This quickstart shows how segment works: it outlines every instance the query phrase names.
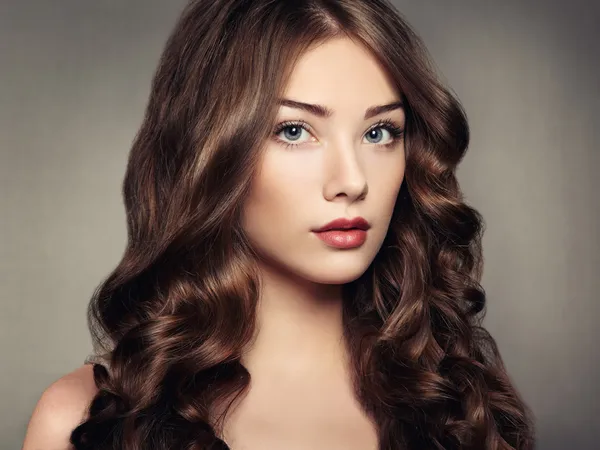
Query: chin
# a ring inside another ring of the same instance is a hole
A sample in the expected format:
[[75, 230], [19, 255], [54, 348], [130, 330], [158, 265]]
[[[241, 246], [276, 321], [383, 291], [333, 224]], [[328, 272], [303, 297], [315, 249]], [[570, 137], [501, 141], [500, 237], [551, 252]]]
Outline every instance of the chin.
[[332, 284], [336, 285], [345, 284], [354, 281], [364, 274], [369, 266], [369, 262], [365, 261], [353, 264], [349, 261], [327, 264], [324, 260], [322, 263], [312, 265], [310, 269], [304, 274], [304, 278], [308, 279], [313, 282], [321, 284]]
[[326, 277], [320, 277], [320, 279], [315, 281], [321, 284], [337, 285], [341, 285], [352, 282], [359, 278], [364, 272], [352, 274], [349, 273], [344, 276]]

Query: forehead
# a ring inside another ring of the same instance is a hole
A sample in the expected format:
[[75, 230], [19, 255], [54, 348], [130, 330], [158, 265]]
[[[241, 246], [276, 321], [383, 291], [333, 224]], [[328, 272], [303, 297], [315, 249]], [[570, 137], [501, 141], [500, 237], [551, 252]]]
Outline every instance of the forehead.
[[376, 104], [382, 104], [400, 100], [400, 96], [388, 74], [372, 53], [365, 47], [348, 38], [340, 38], [326, 41], [307, 51], [302, 55], [294, 67], [289, 81], [285, 90], [285, 97], [297, 99], [304, 102], [325, 104], [336, 110], [347, 108], [359, 108], [363, 110], [367, 107]]

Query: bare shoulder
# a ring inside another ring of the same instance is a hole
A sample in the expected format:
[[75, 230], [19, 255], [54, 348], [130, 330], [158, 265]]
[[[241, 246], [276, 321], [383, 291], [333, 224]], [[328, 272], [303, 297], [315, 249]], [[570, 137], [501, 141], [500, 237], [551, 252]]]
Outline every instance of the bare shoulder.
[[93, 365], [86, 364], [65, 375], [48, 386], [42, 394], [32, 414], [27, 430], [22, 450], [68, 450], [72, 448], [69, 442], [70, 434], [85, 418], [87, 414], [87, 409], [97, 391], [93, 376]]

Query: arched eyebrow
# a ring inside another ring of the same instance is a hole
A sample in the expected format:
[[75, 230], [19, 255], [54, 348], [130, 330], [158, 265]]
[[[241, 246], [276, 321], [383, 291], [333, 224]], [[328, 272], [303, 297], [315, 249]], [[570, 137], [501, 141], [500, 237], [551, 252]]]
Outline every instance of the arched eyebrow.
[[[334, 113], [334, 111], [322, 105], [312, 104], [306, 103], [284, 98], [279, 100], [278, 103], [281, 106], [287, 106], [293, 108], [304, 110], [316, 116], [324, 118], [331, 117]], [[402, 101], [399, 101], [383, 105], [373, 106], [367, 109], [364, 116], [364, 120], [368, 119], [386, 112], [398, 109], [404, 110], [404, 105]]]

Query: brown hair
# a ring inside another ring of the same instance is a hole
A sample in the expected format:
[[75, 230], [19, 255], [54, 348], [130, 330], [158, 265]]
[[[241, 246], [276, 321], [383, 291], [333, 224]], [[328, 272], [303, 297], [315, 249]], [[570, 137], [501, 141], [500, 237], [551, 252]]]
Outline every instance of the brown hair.
[[99, 390], [90, 406], [89, 417], [71, 433], [71, 441], [76, 449], [228, 449], [219, 436], [213, 414], [217, 404], [240, 397], [249, 386], [250, 374], [240, 362], [241, 351], [255, 333], [254, 315], [259, 289], [255, 255], [240, 225], [241, 210], [264, 145], [275, 125], [277, 105], [295, 62], [307, 49], [330, 38], [347, 37], [367, 47], [377, 57], [402, 95], [407, 114], [405, 133], [406, 171], [387, 236], [376, 258], [360, 278], [343, 286], [345, 335], [352, 357], [352, 375], [357, 397], [377, 426], [381, 449], [532, 449], [533, 431], [530, 413], [509, 379], [493, 339], [480, 327], [486, 296], [481, 286], [483, 221], [478, 212], [465, 204], [454, 173], [469, 143], [469, 127], [462, 106], [439, 81], [422, 42], [392, 5], [384, 0], [201, 0], [189, 3], [169, 39], [156, 72], [143, 122], [131, 149], [123, 189], [128, 229], [128, 243], [121, 262], [95, 292], [89, 307], [90, 328], [98, 350], [106, 356], [107, 365], [94, 365], [94, 378]]

